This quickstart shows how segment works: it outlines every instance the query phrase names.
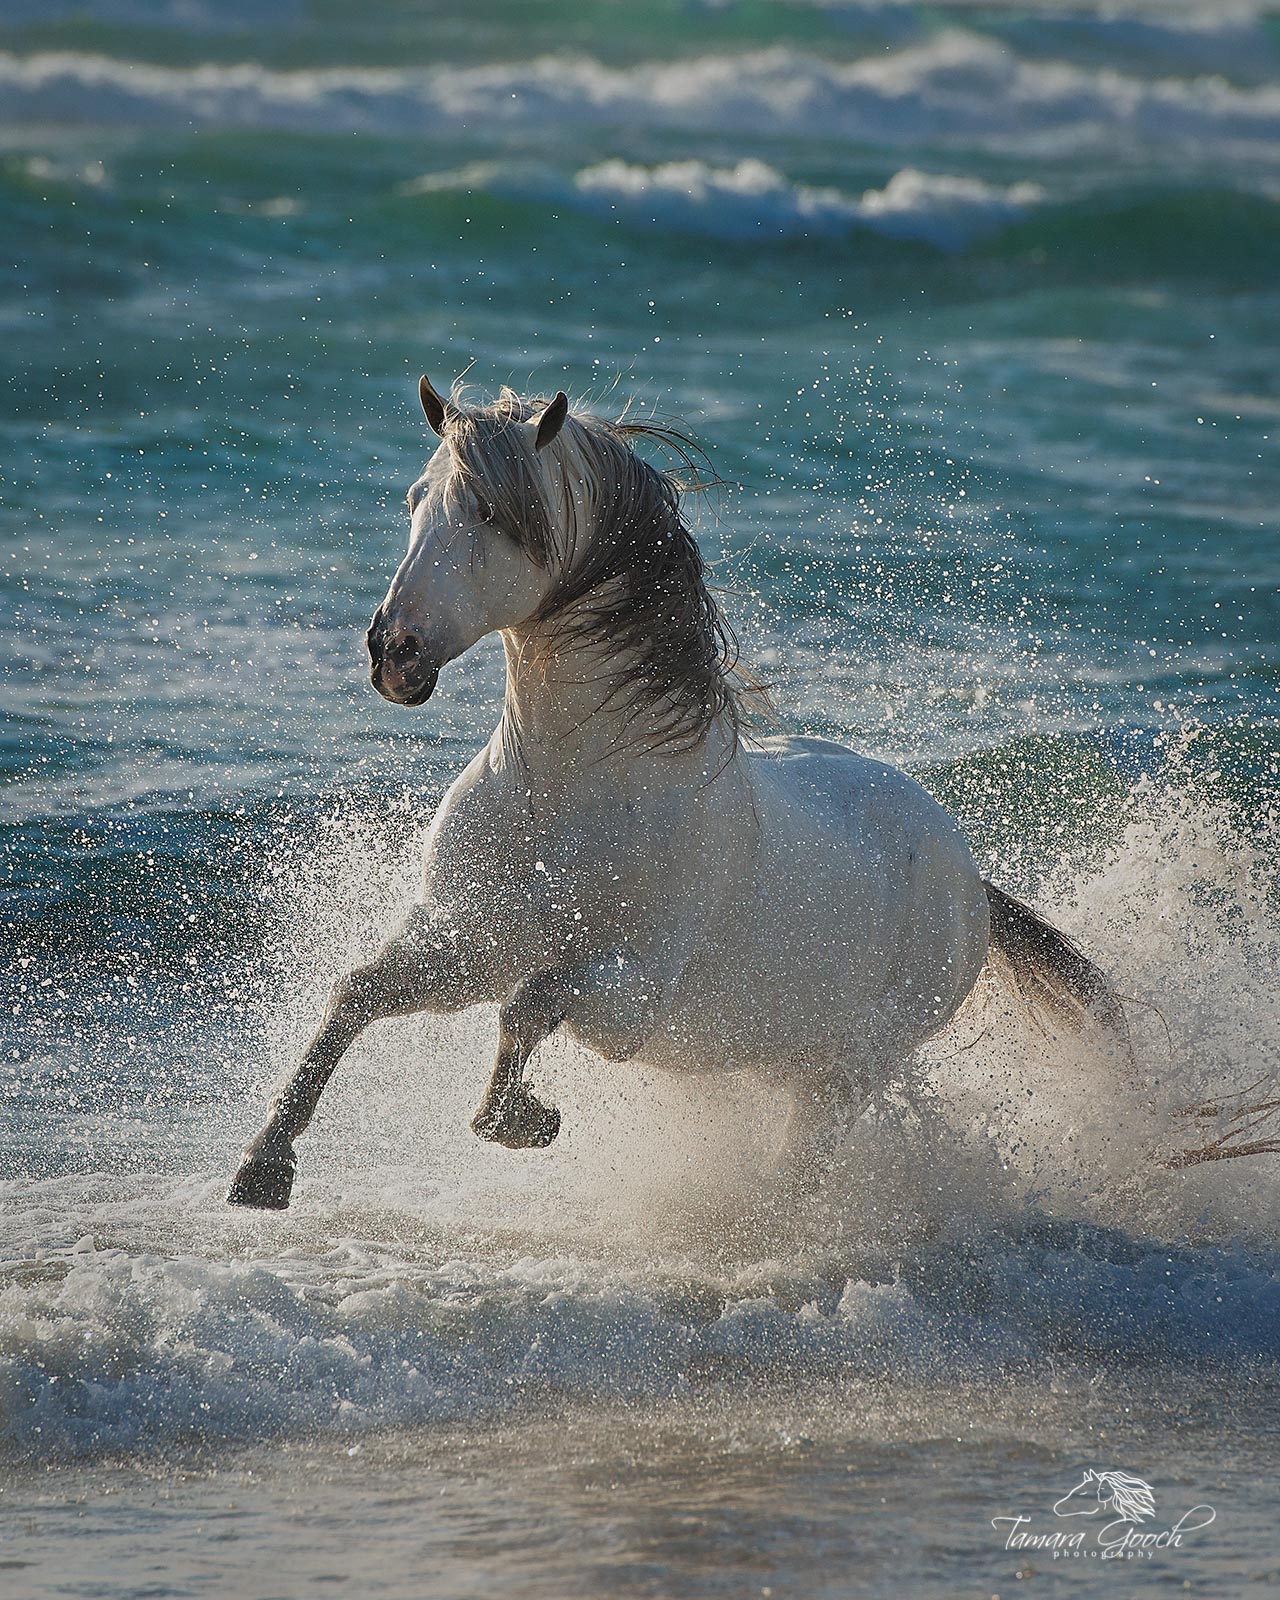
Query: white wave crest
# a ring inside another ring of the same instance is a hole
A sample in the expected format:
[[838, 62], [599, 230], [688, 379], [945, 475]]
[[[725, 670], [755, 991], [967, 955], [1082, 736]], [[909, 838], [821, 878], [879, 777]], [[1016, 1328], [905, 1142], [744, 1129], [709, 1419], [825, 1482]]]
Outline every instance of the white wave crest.
[[744, 160], [730, 168], [717, 168], [699, 160], [666, 163], [650, 168], [613, 159], [578, 172], [573, 184], [578, 199], [637, 220], [735, 239], [747, 238], [842, 235], [861, 227], [954, 250], [1015, 220], [1044, 198], [1044, 190], [1028, 181], [1004, 188], [970, 177], [930, 174], [910, 167], [897, 172], [886, 186], [854, 198], [835, 188], [792, 184], [774, 168], [758, 160]]
[[377, 131], [423, 136], [445, 127], [487, 134], [533, 127], [544, 130], [584, 124], [727, 132], [761, 137], [804, 136], [914, 147], [948, 140], [998, 146], [1031, 141], [1044, 150], [1123, 144], [1205, 150], [1246, 145], [1256, 154], [1273, 154], [1280, 139], [1280, 83], [1244, 88], [1212, 76], [1147, 79], [1106, 68], [1024, 58], [996, 40], [952, 28], [894, 53], [838, 62], [782, 48], [614, 68], [588, 56], [543, 56], [530, 62], [458, 67], [272, 70], [254, 62], [176, 68], [79, 53], [0, 54], [0, 115], [8, 122], [126, 123]]
[[928, 173], [910, 167], [897, 172], [884, 188], [865, 192], [858, 206], [862, 222], [894, 237], [921, 239], [945, 247], [956, 247], [980, 235], [1013, 223], [1046, 197], [1040, 185], [1025, 180], [1003, 188], [972, 177]]
[[732, 238], [843, 233], [858, 220], [858, 205], [836, 189], [793, 185], [772, 167], [756, 159], [746, 159], [730, 168], [717, 168], [697, 159], [662, 164], [651, 168], [612, 159], [580, 171], [573, 180], [577, 196], [606, 209], [657, 222]]

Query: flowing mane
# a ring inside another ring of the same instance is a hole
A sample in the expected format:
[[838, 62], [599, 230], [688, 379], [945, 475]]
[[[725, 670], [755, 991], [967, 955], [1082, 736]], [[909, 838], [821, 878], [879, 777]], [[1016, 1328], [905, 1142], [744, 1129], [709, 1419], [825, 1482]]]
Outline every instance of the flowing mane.
[[456, 465], [448, 492], [470, 491], [480, 502], [487, 518], [554, 574], [554, 582], [536, 617], [555, 644], [601, 648], [601, 707], [620, 712], [637, 741], [652, 749], [689, 750], [700, 744], [718, 718], [726, 719], [735, 740], [744, 717], [744, 697], [762, 692], [740, 668], [737, 639], [707, 587], [703, 557], [681, 514], [682, 482], [636, 455], [637, 440], [652, 440], [696, 476], [703, 455], [683, 433], [655, 423], [572, 414], [546, 453], [549, 471], [559, 484], [558, 505], [549, 503], [524, 424], [547, 404], [504, 389], [495, 403], [475, 406], [450, 405], [445, 435]]

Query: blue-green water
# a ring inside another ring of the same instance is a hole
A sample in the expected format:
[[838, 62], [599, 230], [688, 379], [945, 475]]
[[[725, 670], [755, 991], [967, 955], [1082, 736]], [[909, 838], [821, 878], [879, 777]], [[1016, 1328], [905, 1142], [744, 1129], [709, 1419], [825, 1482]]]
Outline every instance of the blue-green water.
[[[416, 840], [436, 798], [493, 723], [501, 661], [490, 646], [450, 670], [427, 708], [406, 713], [367, 687], [361, 635], [404, 546], [403, 494], [428, 452], [415, 379], [569, 393], [597, 411], [633, 404], [694, 432], [725, 482], [698, 516], [724, 606], [788, 724], [906, 763], [959, 813], [988, 872], [1046, 905], [1169, 1023], [1137, 1022], [1148, 1065], [1190, 1097], [1275, 1073], [1280, 629], [1280, 13], [1263, 4], [529, 4], [5, 0], [0, 9], [0, 849], [6, 872], [0, 1049], [0, 1426], [16, 1504], [34, 1511], [13, 1594], [133, 1593], [150, 1579], [100, 1525], [71, 1565], [49, 1495], [118, 1493], [174, 1592], [301, 1593], [316, 1576], [351, 1576], [353, 1540], [326, 1523], [264, 1587], [306, 1473], [380, 1520], [385, 1561], [357, 1565], [390, 1594], [985, 1594], [1042, 1581], [1126, 1594], [1095, 1561], [1024, 1581], [988, 1516], [1048, 1509], [1088, 1465], [1137, 1471], [1173, 1501], [1216, 1503], [1215, 1529], [1142, 1570], [1208, 1595], [1268, 1592], [1275, 1500], [1261, 1463], [1275, 1440], [1280, 1185], [1266, 1161], [1139, 1177], [1074, 1057], [1042, 1042], [939, 1063], [952, 1114], [945, 1142], [864, 1149], [824, 1233], [779, 1240], [729, 1205], [770, 1120], [745, 1087], [730, 1113], [663, 1085], [550, 1050], [567, 1136], [547, 1158], [495, 1157], [465, 1132], [489, 1047], [490, 1022], [388, 1024], [354, 1051], [308, 1144], [298, 1206], [283, 1220], [228, 1216], [219, 1201], [229, 1162], [331, 977], [412, 893]], [[267, 1473], [278, 1514], [246, 1524], [234, 1583], [203, 1555], [217, 1474]], [[546, 1543], [485, 1520], [494, 1480], [545, 1494]], [[192, 1478], [162, 1537], [143, 1504], [176, 1460]], [[449, 1514], [393, 1511], [402, 1484], [462, 1498]], [[636, 1497], [621, 1520], [591, 1473]]]

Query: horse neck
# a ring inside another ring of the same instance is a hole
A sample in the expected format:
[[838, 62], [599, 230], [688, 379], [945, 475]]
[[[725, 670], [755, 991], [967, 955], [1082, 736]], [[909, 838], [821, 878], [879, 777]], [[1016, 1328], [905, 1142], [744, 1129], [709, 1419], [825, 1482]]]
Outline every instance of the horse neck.
[[629, 721], [623, 712], [607, 704], [605, 673], [615, 674], [624, 661], [598, 646], [580, 643], [566, 647], [541, 630], [514, 630], [502, 632], [507, 674], [506, 693], [500, 735], [504, 746], [517, 754], [521, 767], [544, 787], [567, 787], [586, 778], [630, 789], [646, 787], [660, 762], [664, 783], [704, 783], [727, 765], [733, 754], [732, 732], [717, 719], [696, 749], [675, 751], [655, 749], [644, 738], [644, 728]]

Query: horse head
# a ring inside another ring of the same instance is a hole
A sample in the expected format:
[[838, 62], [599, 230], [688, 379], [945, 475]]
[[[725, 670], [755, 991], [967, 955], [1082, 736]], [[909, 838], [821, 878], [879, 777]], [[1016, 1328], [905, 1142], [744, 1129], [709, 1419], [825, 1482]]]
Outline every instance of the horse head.
[[562, 392], [539, 410], [509, 394], [482, 419], [442, 399], [424, 376], [419, 391], [424, 413], [441, 441], [426, 468], [408, 491], [409, 547], [367, 632], [371, 682], [384, 698], [403, 705], [420, 705], [432, 695], [441, 668], [489, 633], [516, 627], [536, 613], [552, 582], [552, 492], [541, 456], [559, 435], [568, 415], [568, 400]]
[[559, 676], [590, 688], [594, 711], [608, 707], [620, 716], [619, 749], [632, 738], [653, 748], [693, 749], [722, 714], [736, 732], [741, 694], [764, 692], [737, 674], [737, 645], [705, 583], [703, 559], [680, 506], [690, 482], [643, 459], [635, 447], [642, 441], [665, 452], [701, 485], [699, 449], [680, 431], [649, 421], [571, 413], [563, 391], [549, 401], [527, 400], [505, 388], [495, 403], [466, 406], [441, 398], [424, 377], [419, 388], [423, 411], [441, 443], [408, 495], [410, 547], [367, 631], [372, 683], [382, 696], [401, 705], [420, 705], [432, 694], [441, 668], [492, 631], [503, 634], [510, 669], [537, 662], [544, 682], [548, 663], [581, 652], [578, 667]]

